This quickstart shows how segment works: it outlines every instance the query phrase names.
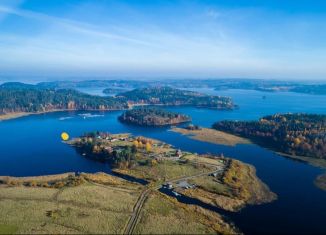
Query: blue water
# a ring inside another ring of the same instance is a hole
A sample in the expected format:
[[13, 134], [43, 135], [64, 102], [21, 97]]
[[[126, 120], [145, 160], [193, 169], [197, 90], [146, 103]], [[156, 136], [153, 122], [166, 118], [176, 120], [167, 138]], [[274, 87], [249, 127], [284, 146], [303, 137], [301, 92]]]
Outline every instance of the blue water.
[[[101, 116], [83, 119], [79, 114], [87, 112], [61, 112], [23, 117], [18, 119], [0, 122], [0, 175], [24, 176], [63, 173], [69, 171], [83, 171], [87, 172], [110, 171], [108, 165], [87, 159], [77, 154], [74, 149], [61, 142], [60, 137], [61, 132], [65, 131], [69, 133], [72, 138], [89, 131], [100, 130], [114, 133], [125, 132], [146, 136], [162, 140], [184, 150], [200, 153], [220, 153], [254, 165], [257, 170], [257, 174], [278, 196], [278, 200], [269, 204], [247, 207], [240, 212], [232, 215], [230, 219], [245, 233], [326, 233], [326, 193], [313, 185], [313, 181], [317, 175], [323, 173], [321, 169], [296, 161], [282, 157], [268, 150], [255, 145], [239, 145], [232, 147], [201, 142], [191, 139], [170, 131], [166, 128], [145, 128], [121, 124], [116, 120], [121, 111], [113, 112], [92, 112]], [[240, 108], [232, 111], [222, 111], [184, 107], [168, 107], [168, 109], [188, 114], [193, 117], [193, 123], [209, 127], [213, 122], [224, 119], [253, 120], [265, 115], [277, 112], [305, 112], [326, 114], [326, 96], [316, 96], [291, 93], [272, 93], [253, 91], [234, 90], [224, 91], [214, 91], [210, 89], [201, 89], [202, 92], [232, 96]], [[62, 116], [69, 119], [61, 120]], [[266, 99], [261, 98], [266, 95]]]

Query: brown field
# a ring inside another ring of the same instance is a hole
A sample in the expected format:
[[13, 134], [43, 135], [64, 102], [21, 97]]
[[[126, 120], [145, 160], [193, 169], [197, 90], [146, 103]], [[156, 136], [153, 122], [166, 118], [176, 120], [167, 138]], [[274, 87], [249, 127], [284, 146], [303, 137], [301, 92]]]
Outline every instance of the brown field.
[[221, 158], [216, 158], [206, 155], [201, 155], [189, 154], [184, 156], [183, 155], [183, 159], [186, 159], [194, 163], [201, 164], [215, 165], [217, 167], [223, 167], [225, 163], [221, 162]]
[[200, 141], [207, 142], [215, 144], [219, 144], [223, 145], [234, 146], [238, 144], [248, 144], [252, 143], [249, 140], [233, 135], [223, 132], [208, 128], [203, 128], [199, 130], [189, 130], [182, 128], [172, 128], [171, 131], [177, 132], [187, 136], [192, 139], [198, 140]]
[[149, 196], [141, 214], [137, 225], [134, 232], [137, 234], [235, 234], [236, 232], [235, 228], [227, 223], [217, 214], [206, 210], [199, 207], [182, 204], [175, 199], [170, 198], [158, 192], [154, 192]]
[[214, 177], [212, 176], [202, 176], [191, 179], [189, 182], [198, 186], [193, 189], [187, 189], [180, 191], [182, 193], [188, 196], [193, 197], [212, 205], [231, 211], [238, 211], [246, 205], [251, 204], [253, 205], [271, 202], [277, 198], [276, 194], [270, 191], [267, 185], [260, 181], [256, 175], [254, 167], [240, 162], [236, 160], [232, 160], [229, 167], [224, 172], [221, 176]]
[[[44, 187], [37, 184], [28, 186], [8, 184], [4, 180], [0, 186], [0, 234], [109, 234], [123, 234], [133, 214], [135, 206], [145, 186], [126, 181], [120, 178], [102, 173], [90, 174], [82, 173], [79, 177], [83, 179], [79, 185], [69, 184], [59, 188]], [[155, 191], [151, 191], [141, 210], [133, 233], [178, 234], [182, 233], [211, 234], [215, 233], [230, 234], [238, 233], [234, 226], [226, 222], [219, 214], [211, 212], [199, 207], [187, 205], [177, 202], [177, 200]], [[55, 180], [63, 181], [72, 177], [71, 173], [50, 176], [13, 178], [3, 177], [10, 182], [15, 181], [25, 183], [29, 180], [44, 183]], [[191, 169], [174, 167], [179, 165], [174, 163], [172, 169], [171, 176], [183, 174], [190, 174]]]
[[18, 183], [29, 182], [27, 181], [45, 182], [52, 181], [63, 180], [69, 177], [69, 176], [73, 176], [76, 174], [73, 172], [68, 172], [68, 173], [49, 175], [40, 176], [22, 177], [18, 177], [4, 176], [0, 176], [0, 181], [10, 181]]
[[198, 199], [201, 201], [223, 209], [227, 211], [237, 211], [244, 207], [245, 206], [245, 202], [243, 200], [227, 196], [225, 196], [222, 194], [211, 193], [210, 191], [207, 191], [200, 188], [195, 188], [193, 189], [188, 189], [181, 192], [183, 194], [190, 197]]
[[[82, 185], [67, 187], [63, 187], [59, 189], [53, 188], [17, 186], [0, 185], [0, 233], [32, 233], [37, 234], [42, 233], [46, 234], [67, 233], [75, 234], [90, 233], [110, 233], [121, 234], [124, 230], [140, 193], [140, 186], [134, 185], [117, 178], [116, 180], [110, 179], [110, 182], [120, 182], [123, 187], [118, 184], [112, 186], [108, 186], [86, 181]], [[91, 179], [102, 179], [106, 184], [112, 176], [105, 177], [102, 172], [100, 175]], [[45, 177], [32, 177], [32, 180], [41, 181]], [[47, 176], [48, 179], [53, 177]], [[57, 179], [58, 176], [53, 176]]]
[[274, 200], [277, 198], [276, 194], [272, 193], [269, 189], [267, 185], [262, 182], [256, 175], [256, 170], [253, 166], [246, 164], [242, 163], [237, 160], [232, 160], [229, 168], [225, 171], [222, 181], [231, 188], [232, 188], [235, 195], [249, 204], [257, 204], [266, 203]]
[[188, 163], [183, 163], [171, 160], [167, 160], [165, 161], [156, 163], [155, 165], [149, 166], [148, 165], [138, 166], [136, 168], [124, 170], [117, 170], [118, 172], [138, 178], [144, 179], [151, 182], [162, 183], [168, 180], [171, 180], [177, 178], [194, 175], [201, 173], [212, 171], [210, 167], [200, 166], [193, 165]]

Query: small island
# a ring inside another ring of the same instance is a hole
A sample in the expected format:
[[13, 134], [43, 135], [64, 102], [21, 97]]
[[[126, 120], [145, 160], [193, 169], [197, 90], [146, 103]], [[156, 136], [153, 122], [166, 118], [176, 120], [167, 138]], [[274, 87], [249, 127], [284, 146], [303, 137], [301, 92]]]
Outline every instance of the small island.
[[133, 108], [135, 109], [125, 111], [122, 115], [118, 117], [119, 121], [125, 123], [143, 126], [159, 126], [174, 125], [191, 121], [190, 117], [185, 115], [156, 108], [142, 107], [138, 107], [140, 108]]

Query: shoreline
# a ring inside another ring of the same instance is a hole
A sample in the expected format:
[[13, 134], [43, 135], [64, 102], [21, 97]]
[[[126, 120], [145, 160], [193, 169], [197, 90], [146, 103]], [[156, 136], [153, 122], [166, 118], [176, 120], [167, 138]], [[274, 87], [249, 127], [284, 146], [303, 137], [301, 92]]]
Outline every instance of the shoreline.
[[[315, 158], [302, 156], [292, 155], [280, 152], [272, 148], [270, 148], [261, 145], [257, 142], [248, 138], [242, 137], [224, 132], [208, 128], [202, 128], [202, 132], [204, 130], [206, 134], [210, 134], [206, 130], [206, 129], [210, 131], [213, 130], [219, 132], [220, 137], [220, 141], [216, 140], [217, 141], [212, 141], [212, 139], [206, 138], [202, 138], [206, 136], [195, 135], [197, 134], [191, 132], [197, 132], [195, 131], [190, 131], [186, 129], [180, 128], [173, 128], [169, 130], [175, 132], [176, 132], [181, 134], [191, 139], [192, 139], [209, 143], [225, 145], [230, 146], [234, 146], [240, 143], [230, 142], [228, 143], [227, 141], [229, 141], [225, 136], [233, 136], [247, 140], [248, 140], [248, 144], [255, 144], [262, 148], [269, 150], [278, 155], [285, 158], [291, 159], [292, 161], [296, 161], [324, 170], [326, 169], [326, 160]], [[326, 175], [322, 177], [317, 175], [314, 181], [314, 185], [319, 188], [320, 188], [326, 191], [326, 182], [324, 184], [323, 181], [326, 181]], [[222, 141], [226, 141], [226, 142], [227, 143], [223, 143]], [[323, 185], [322, 187], [319, 185]]]
[[[252, 140], [248, 138], [236, 135], [230, 134], [226, 132], [221, 131], [210, 128], [203, 128], [200, 130], [189, 130], [182, 128], [175, 127], [169, 130], [174, 132], [179, 133], [191, 139], [209, 143], [217, 144], [221, 145], [234, 146], [237, 144], [255, 144], [262, 148], [269, 150], [278, 155], [294, 160], [306, 163], [312, 166], [322, 169], [326, 169], [326, 160], [310, 157], [301, 156], [295, 155], [291, 155], [286, 153], [280, 152], [275, 149], [265, 146], [261, 145], [258, 141]], [[214, 138], [210, 138], [199, 134], [201, 130], [204, 134], [208, 135], [214, 131], [219, 139], [215, 140], [211, 140]], [[238, 140], [241, 142], [229, 142], [228, 138], [230, 137], [237, 138], [233, 140]]]
[[258, 141], [253, 139], [245, 138], [247, 137], [241, 137], [247, 139], [253, 143], [260, 147], [271, 151], [276, 154], [281, 156], [292, 160], [301, 162], [306, 163], [314, 167], [316, 167], [325, 170], [326, 168], [326, 160], [312, 157], [309, 157], [297, 155], [293, 155], [278, 151], [278, 150], [272, 147], [265, 146]]
[[51, 113], [57, 112], [72, 111], [78, 111], [76, 110], [51, 110], [51, 111], [33, 112], [17, 112], [9, 113], [1, 115], [0, 116], [0, 122], [3, 121], [5, 121], [15, 119], [22, 117], [33, 115], [37, 115]]
[[38, 112], [16, 112], [4, 114], [0, 115], [0, 122], [2, 121], [6, 121], [32, 115], [37, 115], [50, 113], [61, 112], [67, 112], [71, 111], [75, 112], [82, 111], [88, 112], [87, 111], [91, 112], [92, 111], [101, 112], [101, 111], [105, 112], [112, 111], [122, 111], [127, 109], [107, 109], [103, 110], [97, 109], [81, 110], [77, 109], [55, 109], [57, 110], [53, 110]]
[[4, 176], [0, 176], [0, 182], [3, 181], [8, 180], [20, 182], [25, 181], [42, 180], [42, 181], [59, 180], [64, 179], [70, 176], [75, 176], [75, 173], [73, 172], [64, 172], [66, 173], [50, 174], [43, 175], [29, 176], [12, 176], [8, 175]]
[[[15, 119], [22, 117], [33, 115], [46, 114], [46, 113], [72, 111], [120, 111], [133, 109], [134, 107], [149, 106], [165, 106], [169, 107], [169, 106], [173, 107], [188, 106], [192, 106], [190, 105], [185, 105], [181, 104], [181, 105], [161, 104], [148, 104], [139, 103], [135, 104], [128, 104], [128, 108], [120, 109], [90, 109], [86, 110], [74, 109], [58, 109], [45, 111], [35, 112], [15, 112], [3, 114], [0, 114], [0, 122]], [[193, 106], [191, 107], [198, 108], [202, 108], [211, 109], [213, 108], [207, 107], [201, 107]], [[222, 109], [214, 108], [212, 109], [224, 111], [225, 110], [231, 110], [229, 109]]]

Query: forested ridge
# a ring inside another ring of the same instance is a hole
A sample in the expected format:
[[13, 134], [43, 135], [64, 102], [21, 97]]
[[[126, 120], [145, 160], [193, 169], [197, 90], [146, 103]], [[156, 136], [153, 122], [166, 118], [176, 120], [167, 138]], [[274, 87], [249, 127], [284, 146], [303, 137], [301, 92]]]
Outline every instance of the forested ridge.
[[258, 121], [221, 121], [213, 124], [213, 128], [233, 134], [234, 134], [249, 138], [264, 146], [273, 148], [281, 152], [288, 154], [326, 159], [326, 115], [310, 114], [304, 114], [299, 113], [295, 114], [277, 114], [263, 117]]
[[79, 92], [73, 89], [51, 88], [42, 87], [40, 84], [34, 85], [15, 82], [0, 84], [0, 114], [20, 112], [40, 112], [56, 110], [63, 110], [67, 109], [72, 110], [121, 110], [129, 108], [130, 104], [144, 104], [185, 105], [190, 105], [196, 107], [200, 107], [220, 109], [231, 109], [235, 107], [230, 97], [210, 96], [195, 92], [176, 89], [168, 87], [157, 87], [137, 89], [127, 92], [121, 93], [115, 97], [108, 97], [94, 96]]
[[149, 88], [143, 88], [137, 89], [119, 94], [119, 98], [120, 97], [126, 98], [128, 102], [149, 104], [178, 105], [188, 105], [196, 107], [212, 108], [217, 109], [233, 109], [235, 106], [231, 98], [230, 97], [216, 96], [212, 96], [203, 94], [196, 92], [177, 89], [169, 87], [151, 87]]
[[2, 87], [0, 90], [0, 112], [1, 114], [17, 112], [41, 112], [59, 109], [84, 110], [103, 110], [124, 109], [129, 106], [124, 102], [110, 97], [104, 97], [94, 96], [82, 93], [75, 90], [67, 89], [58, 89], [60, 90], [49, 89], [21, 88], [10, 88]]

